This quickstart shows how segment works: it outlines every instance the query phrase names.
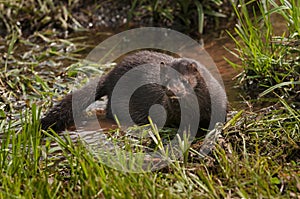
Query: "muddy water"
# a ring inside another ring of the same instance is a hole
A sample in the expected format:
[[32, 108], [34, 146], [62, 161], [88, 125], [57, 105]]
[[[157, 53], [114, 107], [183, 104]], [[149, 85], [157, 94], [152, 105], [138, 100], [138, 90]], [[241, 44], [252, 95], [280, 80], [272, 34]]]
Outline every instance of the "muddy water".
[[237, 108], [238, 104], [241, 99], [240, 94], [243, 92], [236, 86], [236, 80], [233, 79], [241, 72], [232, 68], [230, 65], [224, 58], [226, 58], [235, 63], [239, 63], [239, 59], [232, 54], [227, 50], [226, 49], [232, 50], [235, 48], [235, 44], [233, 42], [229, 37], [230, 36], [226, 36], [222, 38], [205, 38], [204, 41], [204, 46], [206, 50], [212, 58], [216, 65], [219, 71], [223, 81], [227, 95], [229, 103], [231, 104], [233, 108]]

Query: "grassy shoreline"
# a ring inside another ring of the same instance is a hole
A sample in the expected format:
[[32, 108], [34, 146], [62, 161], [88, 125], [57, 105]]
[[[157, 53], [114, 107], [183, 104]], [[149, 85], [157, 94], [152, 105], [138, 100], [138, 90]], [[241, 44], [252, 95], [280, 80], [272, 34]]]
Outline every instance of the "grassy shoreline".
[[[69, 84], [79, 71], [74, 69], [74, 65], [79, 64], [83, 53], [90, 48], [90, 44], [82, 42], [86, 37], [82, 36], [74, 38], [61, 38], [46, 31], [36, 32], [28, 38], [20, 37], [19, 33], [10, 34], [0, 41], [2, 54], [0, 60], [3, 70], [0, 71], [0, 172], [0, 198], [196, 198], [300, 198], [300, 131], [299, 90], [299, 57], [298, 53], [300, 9], [296, 1], [282, 1], [280, 6], [271, 1], [267, 4], [261, 4], [259, 8], [261, 16], [257, 14], [257, 18], [249, 17], [241, 0], [241, 8], [235, 7], [233, 9], [244, 9], [243, 14], [238, 16], [240, 22], [232, 36], [237, 46], [237, 55], [241, 58], [243, 70], [241, 81], [246, 89], [250, 89], [252, 85], [262, 93], [260, 97], [275, 97], [277, 101], [256, 111], [252, 111], [252, 100], [245, 102], [250, 106], [242, 110], [232, 111], [215, 148], [208, 157], [199, 158], [195, 152], [199, 149], [199, 144], [195, 144], [184, 159], [171, 162], [167, 167], [153, 172], [127, 173], [113, 169], [99, 162], [85, 147], [84, 143], [73, 143], [69, 136], [62, 137], [57, 135], [45, 137], [39, 128], [39, 116], [57, 99], [71, 89]], [[275, 12], [281, 14], [289, 25], [289, 35], [273, 38], [269, 16]], [[51, 1], [45, 1], [45, 9], [51, 5]], [[62, 68], [68, 64], [69, 68]], [[281, 70], [274, 70], [279, 66]]]

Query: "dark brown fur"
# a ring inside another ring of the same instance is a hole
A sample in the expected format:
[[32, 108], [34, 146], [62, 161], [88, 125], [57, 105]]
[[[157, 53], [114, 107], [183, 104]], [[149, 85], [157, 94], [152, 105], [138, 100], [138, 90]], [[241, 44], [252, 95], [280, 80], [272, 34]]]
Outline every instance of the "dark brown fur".
[[[193, 89], [197, 97], [200, 113], [199, 129], [202, 128], [214, 127], [215, 122], [223, 122], [225, 119], [227, 100], [224, 89], [220, 85], [207, 70], [203, 66], [198, 64], [195, 60], [184, 58], [177, 58], [161, 53], [149, 51], [140, 51], [127, 56], [113, 69], [106, 75], [101, 77], [99, 81], [94, 81], [83, 88], [68, 95], [48, 112], [45, 117], [41, 119], [42, 129], [46, 129], [51, 126], [52, 130], [61, 131], [70, 126], [74, 125], [73, 115], [81, 119], [82, 113], [93, 101], [98, 100], [104, 96], [108, 96], [107, 113], [107, 118], [114, 119], [113, 115], [111, 102], [112, 98], [112, 94], [116, 84], [125, 73], [138, 66], [145, 64], [150, 64], [154, 66], [161, 66], [150, 73], [144, 72], [140, 78], [151, 79], [151, 75], [160, 75], [163, 70], [167, 70], [168, 65], [183, 75], [180, 78], [176, 79], [165, 76], [160, 79], [165, 82], [165, 87], [158, 84], [148, 84], [141, 87], [135, 91], [131, 97], [129, 105], [129, 111], [132, 119], [136, 124], [144, 124], [149, 123], [148, 118], [149, 108], [155, 104], [160, 104], [165, 108], [167, 115], [166, 126], [171, 126], [178, 127], [181, 120], [181, 108], [175, 95], [188, 97], [189, 91], [185, 88], [184, 84], [189, 84]], [[72, 96], [81, 101], [74, 100], [73, 107], [76, 107], [77, 112], [72, 112]], [[212, 102], [218, 108], [212, 112], [211, 106]], [[124, 106], [128, 106], [121, 98], [118, 102]], [[114, 114], [118, 115], [124, 113], [118, 113], [118, 110], [114, 110]], [[211, 115], [215, 116], [215, 121], [211, 121]], [[190, 111], [190, 117], [193, 117], [193, 111]], [[214, 92], [209, 93], [208, 87]], [[97, 90], [94, 89], [97, 83]], [[205, 81], [203, 76], [206, 76]], [[210, 126], [210, 121], [213, 124]]]

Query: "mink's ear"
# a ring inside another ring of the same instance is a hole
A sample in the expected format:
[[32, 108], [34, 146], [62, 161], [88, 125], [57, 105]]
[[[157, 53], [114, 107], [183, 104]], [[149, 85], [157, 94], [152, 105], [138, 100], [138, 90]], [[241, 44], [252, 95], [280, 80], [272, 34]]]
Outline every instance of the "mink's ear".
[[197, 72], [197, 64], [194, 62], [193, 62], [189, 64], [188, 69], [189, 71], [193, 72]]

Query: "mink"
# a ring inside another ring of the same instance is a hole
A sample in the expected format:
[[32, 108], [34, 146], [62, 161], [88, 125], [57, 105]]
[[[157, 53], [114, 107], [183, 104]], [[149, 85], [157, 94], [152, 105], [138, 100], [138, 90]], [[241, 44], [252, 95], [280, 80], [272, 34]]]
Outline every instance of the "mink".
[[[111, 119], [127, 117], [123, 107], [128, 107], [130, 117], [135, 124], [140, 125], [149, 123], [149, 114], [150, 110], [153, 105], [159, 105], [164, 108], [166, 118], [161, 118], [163, 114], [159, 109], [154, 109], [153, 114], [160, 119], [150, 118], [156, 121], [164, 120], [164, 125], [171, 127], [179, 127], [181, 122], [186, 123], [192, 122], [195, 115], [197, 107], [189, 107], [197, 102], [200, 114], [197, 126], [199, 132], [202, 129], [212, 129], [217, 122], [225, 122], [227, 102], [225, 91], [220, 84], [203, 65], [192, 59], [186, 58], [178, 58], [162, 53], [153, 51], [143, 50], [125, 56], [110, 72], [96, 80], [93, 81], [81, 89], [67, 95], [44, 116], [41, 120], [42, 129], [47, 129], [50, 127], [56, 131], [61, 131], [75, 124], [73, 118], [82, 118], [84, 110], [93, 102], [100, 99], [104, 96], [107, 96], [108, 100], [107, 104], [106, 117]], [[135, 79], [130, 78], [126, 79], [128, 73], [133, 69], [137, 69], [139, 65], [141, 70], [136, 78], [136, 82], [145, 80], [146, 84], [144, 84], [135, 90], [130, 97], [128, 105], [128, 99], [123, 99], [122, 94], [127, 95], [130, 90], [135, 84]], [[121, 85], [122, 89], [117, 94], [117, 98], [113, 98], [115, 86], [123, 77], [126, 84]], [[172, 68], [181, 75], [168, 77]], [[182, 118], [183, 109], [187, 107], [185, 114]], [[120, 121], [121, 125], [127, 121]], [[72, 103], [72, 98], [76, 99]], [[217, 107], [212, 110], [212, 106]], [[214, 118], [213, 122], [210, 118]]]

